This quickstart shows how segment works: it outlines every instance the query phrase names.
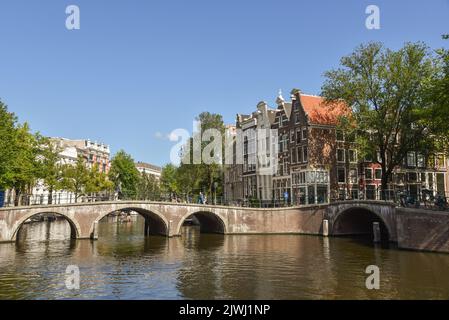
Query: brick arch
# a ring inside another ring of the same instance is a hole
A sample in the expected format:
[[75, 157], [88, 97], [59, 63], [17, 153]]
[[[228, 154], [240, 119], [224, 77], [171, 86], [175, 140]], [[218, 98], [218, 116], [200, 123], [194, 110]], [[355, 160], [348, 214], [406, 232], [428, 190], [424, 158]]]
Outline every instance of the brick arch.
[[145, 218], [149, 218], [151, 220], [159, 222], [160, 226], [163, 230], [162, 234], [169, 236], [169, 224], [167, 220], [164, 215], [157, 210], [150, 208], [144, 208], [137, 206], [127, 205], [123, 205], [113, 209], [114, 210], [107, 210], [101, 213], [92, 223], [90, 227], [89, 234], [92, 235], [94, 231], [95, 224], [108, 215], [116, 211], [127, 210], [135, 211]]
[[[184, 222], [189, 216], [196, 215], [201, 224], [201, 218], [205, 219], [212, 218], [210, 219], [215, 219], [215, 222], [219, 224], [220, 232], [214, 232], [212, 233], [217, 233], [226, 234], [228, 231], [228, 226], [226, 220], [221, 216], [220, 215], [209, 208], [204, 208], [204, 210], [198, 209], [200, 210], [193, 210], [187, 213], [181, 218], [179, 222], [176, 230], [176, 234], [179, 235], [181, 234], [181, 228]], [[204, 222], [206, 220], [203, 220], [203, 224]]]
[[[366, 215], [367, 214], [378, 219], [385, 227], [388, 234], [388, 239], [391, 240], [394, 234], [393, 233], [392, 226], [389, 224], [378, 210], [376, 210], [367, 206], [361, 205], [355, 206], [347, 206], [338, 212], [333, 216], [331, 230], [333, 235], [338, 222], [341, 221], [342, 218], [352, 213], [350, 212], [359, 210], [363, 212], [362, 214]], [[353, 219], [353, 222], [357, 223], [357, 220]], [[357, 215], [357, 212], [352, 214]], [[358, 216], [362, 218], [364, 217]]]
[[81, 228], [77, 220], [60, 211], [57, 211], [49, 210], [47, 211], [35, 211], [25, 215], [15, 222], [11, 236], [11, 241], [15, 241], [18, 233], [20, 229], [23, 225], [25, 221], [34, 216], [40, 214], [55, 214], [64, 217], [69, 224], [71, 229], [71, 237], [76, 239], [80, 237], [81, 233]]

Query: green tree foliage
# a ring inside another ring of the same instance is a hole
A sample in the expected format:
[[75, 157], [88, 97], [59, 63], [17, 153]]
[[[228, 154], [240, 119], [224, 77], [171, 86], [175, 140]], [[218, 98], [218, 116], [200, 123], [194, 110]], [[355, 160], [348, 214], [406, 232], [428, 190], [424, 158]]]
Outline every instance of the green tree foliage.
[[139, 181], [139, 172], [136, 168], [133, 158], [128, 154], [125, 151], [121, 150], [114, 156], [111, 162], [111, 168], [109, 172], [109, 178], [114, 184], [115, 190], [118, 190], [120, 199], [136, 199], [137, 195], [137, 189]]
[[91, 194], [97, 194], [106, 191], [112, 191], [114, 188], [114, 182], [110, 181], [108, 177], [105, 173], [101, 172], [97, 163], [88, 170], [88, 177], [86, 185], [86, 193]]
[[89, 176], [90, 170], [87, 168], [85, 159], [81, 156], [78, 156], [77, 160], [75, 165], [69, 164], [64, 164], [62, 167], [62, 177], [61, 186], [63, 189], [74, 193], [75, 198], [75, 202], [78, 202], [78, 198], [84, 195], [88, 192], [87, 187], [89, 183]]
[[[437, 144], [437, 148], [449, 154], [449, 71], [449, 50], [445, 49], [440, 49], [435, 52], [437, 52], [437, 71], [433, 73], [433, 77], [426, 95], [427, 110], [423, 114], [425, 118], [425, 122], [429, 127]], [[443, 39], [449, 39], [449, 35], [445, 35]]]
[[29, 125], [26, 123], [18, 126], [15, 132], [13, 144], [14, 147], [12, 155], [13, 160], [8, 172], [8, 179], [11, 183], [11, 187], [15, 192], [16, 197], [15, 200], [15, 205], [24, 204], [25, 206], [29, 202], [21, 197], [22, 194], [29, 194], [37, 179], [38, 171], [37, 159], [38, 155], [38, 147], [36, 137], [30, 133]]
[[154, 175], [142, 173], [139, 178], [138, 189], [137, 187], [138, 193], [138, 199], [143, 200], [148, 200], [153, 201], [160, 200], [160, 191], [159, 182], [155, 177]]
[[53, 197], [53, 192], [62, 189], [63, 169], [60, 159], [59, 154], [62, 150], [56, 143], [49, 138], [38, 135], [36, 136], [38, 148], [37, 165], [38, 168], [37, 177], [43, 180], [44, 183], [48, 189], [48, 203], [51, 204]]
[[0, 190], [6, 189], [11, 187], [10, 173], [11, 167], [14, 161], [13, 157], [15, 148], [14, 143], [15, 139], [17, 118], [13, 113], [8, 112], [7, 106], [0, 100]]
[[[178, 191], [189, 197], [194, 196], [201, 191], [206, 193], [208, 198], [212, 199], [214, 195], [222, 196], [223, 166], [224, 143], [225, 129], [223, 119], [221, 115], [207, 112], [203, 112], [195, 119], [201, 123], [201, 131], [198, 132], [189, 140], [189, 146], [184, 148], [190, 152], [181, 155], [185, 159], [190, 159], [189, 163], [181, 163], [177, 171]], [[213, 129], [217, 130], [221, 137], [220, 143], [221, 147], [218, 154], [214, 154], [209, 148], [214, 138], [208, 139], [202, 139], [209, 129]], [[211, 163], [206, 163], [203, 157], [200, 164], [193, 164], [193, 151], [194, 153], [193, 143], [194, 139], [201, 142], [201, 154], [216, 159]], [[216, 184], [219, 187], [215, 188]], [[206, 154], [210, 151], [210, 154]]]
[[423, 121], [423, 111], [426, 107], [425, 100], [425, 93], [435, 71], [434, 60], [427, 47], [421, 43], [408, 43], [402, 48], [397, 51], [386, 49], [379, 43], [372, 43], [358, 47], [351, 55], [341, 58], [341, 68], [324, 73], [326, 78], [321, 94], [329, 101], [337, 101], [342, 100], [352, 107], [352, 116], [342, 120], [342, 124], [347, 132], [355, 131], [360, 148], [360, 156], [370, 155], [373, 160], [378, 162], [382, 168], [382, 189], [386, 190], [388, 181], [394, 168], [401, 163], [409, 151], [416, 151], [426, 153], [432, 152], [433, 144], [428, 133], [428, 128]]
[[178, 174], [178, 168], [172, 164], [168, 164], [162, 168], [162, 170], [160, 182], [161, 192], [164, 193], [164, 197], [170, 197], [170, 198], [174, 195], [179, 194], [180, 190], [179, 187], [178, 177], [177, 172]]

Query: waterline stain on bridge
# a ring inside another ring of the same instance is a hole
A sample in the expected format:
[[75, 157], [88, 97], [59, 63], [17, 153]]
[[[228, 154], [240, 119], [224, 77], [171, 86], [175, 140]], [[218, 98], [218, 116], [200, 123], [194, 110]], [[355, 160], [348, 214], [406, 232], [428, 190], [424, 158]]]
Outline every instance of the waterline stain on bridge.
[[[398, 211], [392, 203], [377, 201], [346, 201], [320, 205], [265, 209], [154, 202], [126, 201], [118, 201], [37, 207], [24, 207], [0, 209], [0, 241], [16, 241], [17, 234], [24, 222], [38, 214], [51, 212], [63, 216], [70, 224], [73, 237], [80, 239], [98, 239], [98, 223], [108, 215], [116, 211], [137, 212], [145, 218], [144, 234], [149, 235], [180, 236], [183, 224], [193, 216], [199, 221], [202, 231], [207, 233], [238, 234], [304, 234], [323, 235], [323, 221], [328, 221], [330, 236], [362, 234], [370, 234], [374, 223], [379, 223], [382, 240], [393, 242], [408, 249], [414, 249], [449, 252], [449, 241], [448, 236], [449, 216], [445, 214], [436, 215], [422, 210], [407, 209], [415, 215], [404, 215], [403, 210]], [[419, 232], [419, 226], [414, 221], [418, 219], [423, 226], [432, 225], [432, 229]], [[421, 238], [414, 240], [409, 236], [413, 232], [421, 234]], [[429, 223], [422, 223], [427, 218]], [[406, 227], [413, 224], [412, 228]]]

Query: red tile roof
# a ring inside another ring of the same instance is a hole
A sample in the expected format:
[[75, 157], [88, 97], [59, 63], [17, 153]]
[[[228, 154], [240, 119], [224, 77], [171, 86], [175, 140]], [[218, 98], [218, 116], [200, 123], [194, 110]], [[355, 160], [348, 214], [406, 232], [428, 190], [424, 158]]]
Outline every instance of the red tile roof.
[[339, 117], [350, 114], [350, 108], [344, 102], [338, 103], [334, 103], [330, 104], [326, 103], [324, 98], [318, 96], [314, 96], [301, 94], [300, 96], [301, 100], [301, 105], [303, 106], [304, 110], [308, 116], [310, 123], [328, 125], [337, 125]]

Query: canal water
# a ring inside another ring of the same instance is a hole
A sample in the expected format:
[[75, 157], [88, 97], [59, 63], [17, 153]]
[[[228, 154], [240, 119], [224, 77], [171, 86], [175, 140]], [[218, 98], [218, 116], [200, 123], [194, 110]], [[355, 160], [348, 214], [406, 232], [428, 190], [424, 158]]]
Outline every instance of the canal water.
[[[198, 227], [183, 227], [182, 237], [169, 239], [162, 237], [143, 237], [144, 220], [139, 216], [129, 223], [118, 223], [116, 218], [104, 218], [99, 225], [99, 241], [70, 240], [70, 227], [66, 221], [42, 222], [28, 224], [21, 228], [17, 244], [0, 244], [0, 299], [449, 299], [449, 254], [413, 252], [375, 246], [369, 240], [342, 238], [325, 238], [301, 235], [220, 235], [200, 234]], [[364, 270], [370, 265], [377, 265], [380, 269], [380, 290], [368, 290], [365, 285], [367, 275]], [[71, 265], [79, 266], [80, 273], [80, 290], [66, 289], [66, 268]]]

